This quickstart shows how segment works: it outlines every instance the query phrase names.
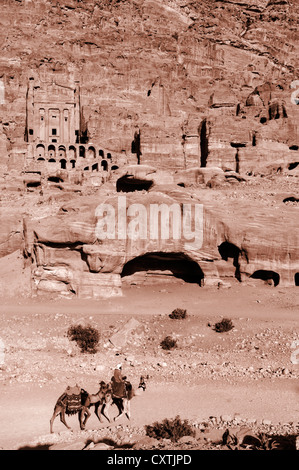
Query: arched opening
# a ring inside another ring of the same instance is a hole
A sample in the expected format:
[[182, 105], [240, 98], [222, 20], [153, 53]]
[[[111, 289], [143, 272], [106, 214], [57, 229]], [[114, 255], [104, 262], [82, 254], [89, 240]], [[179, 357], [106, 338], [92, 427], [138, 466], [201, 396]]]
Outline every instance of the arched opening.
[[84, 166], [84, 171], [89, 171], [89, 166], [85, 167]]
[[297, 273], [296, 272], [294, 276], [295, 286], [299, 286], [299, 272], [298, 272]]
[[44, 160], [45, 154], [45, 149], [44, 145], [40, 144], [38, 144], [36, 148], [37, 153], [37, 157], [39, 158], [43, 158]]
[[107, 158], [110, 159], [112, 158], [111, 153], [107, 153]]
[[153, 184], [153, 180], [144, 180], [135, 178], [129, 175], [124, 175], [117, 180], [116, 185], [117, 192], [130, 192], [146, 190], [147, 191], [150, 189]]
[[65, 159], [61, 159], [60, 161], [61, 169], [66, 169], [66, 167], [67, 161]]
[[85, 158], [85, 147], [83, 146], [79, 146], [79, 157]]
[[98, 163], [96, 163], [92, 165], [92, 171], [98, 171]]
[[114, 171], [120, 168], [116, 165], [113, 165], [111, 168], [112, 171]]
[[96, 152], [94, 147], [92, 146], [90, 146], [87, 151], [87, 156], [89, 159], [93, 159], [96, 158]]
[[69, 149], [69, 157], [71, 160], [76, 159], [76, 148], [74, 146], [70, 146]]
[[99, 156], [102, 158], [104, 158], [104, 151], [100, 149], [99, 152]]
[[58, 150], [59, 158], [61, 159], [65, 159], [66, 155], [66, 150], [64, 146], [59, 146]]
[[145, 284], [152, 284], [156, 282], [184, 282], [202, 285], [204, 277], [204, 274], [199, 265], [185, 254], [181, 253], [175, 253], [153, 252], [137, 257], [127, 262], [124, 266], [121, 275], [124, 283]]
[[44, 159], [46, 158], [40, 157], [36, 160], [39, 162], [43, 162], [46, 160]]
[[53, 145], [49, 145], [48, 148], [48, 154], [49, 158], [55, 158], [56, 152], [55, 146]]
[[50, 163], [56, 163], [56, 160], [53, 158], [51, 158], [47, 161]]
[[76, 160], [70, 160], [71, 165], [72, 169], [74, 169], [76, 164]]
[[279, 274], [271, 270], [258, 270], [254, 272], [250, 277], [254, 279], [259, 279], [265, 281], [265, 283], [272, 285], [270, 284], [272, 284], [276, 287], [279, 283], [280, 282], [280, 278]]
[[103, 171], [108, 171], [108, 162], [106, 160], [102, 160], [101, 162], [101, 166], [103, 169]]
[[223, 260], [227, 261], [229, 257], [230, 258], [233, 259], [233, 265], [236, 269], [235, 270], [235, 277], [241, 282], [240, 267], [239, 259], [241, 251], [236, 245], [226, 241], [224, 242], [218, 246], [218, 250], [220, 255]]

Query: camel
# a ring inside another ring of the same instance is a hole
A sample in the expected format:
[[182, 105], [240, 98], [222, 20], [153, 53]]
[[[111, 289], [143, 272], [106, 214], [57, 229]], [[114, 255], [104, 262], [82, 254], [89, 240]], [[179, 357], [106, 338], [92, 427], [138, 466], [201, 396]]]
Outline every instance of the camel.
[[103, 381], [100, 382], [100, 387], [99, 391], [95, 394], [88, 394], [88, 395], [83, 401], [83, 409], [82, 413], [84, 416], [84, 420], [82, 424], [85, 430], [85, 426], [88, 419], [91, 415], [89, 409], [93, 406], [95, 407], [94, 411], [96, 415], [100, 422], [102, 422], [101, 415], [98, 414], [98, 410], [100, 406], [104, 406], [106, 400], [106, 396], [109, 396], [110, 388], [110, 384], [107, 384]]
[[62, 423], [69, 429], [72, 429], [67, 424], [65, 418], [65, 414], [69, 415], [78, 413], [79, 419], [80, 429], [84, 431], [87, 419], [91, 416], [89, 409], [92, 405], [95, 405], [95, 412], [101, 422], [101, 420], [98, 414], [98, 410], [99, 406], [104, 404], [106, 394], [109, 387], [105, 382], [101, 382], [99, 391], [95, 394], [90, 394], [83, 389], [77, 386], [72, 388], [68, 387], [64, 393], [59, 397], [55, 405], [53, 414], [50, 420], [50, 432], [53, 433], [53, 425], [55, 418], [59, 415]]
[[125, 381], [127, 396], [124, 398], [120, 398], [113, 395], [111, 386], [107, 391], [101, 410], [101, 414], [110, 422], [110, 417], [108, 412], [111, 405], [115, 404], [117, 406], [119, 413], [114, 419], [115, 422], [117, 420], [125, 414], [129, 420], [131, 415], [130, 408], [130, 404], [133, 397], [136, 396], [145, 391], [146, 387], [145, 379], [141, 375], [137, 390], [134, 390], [130, 382]]

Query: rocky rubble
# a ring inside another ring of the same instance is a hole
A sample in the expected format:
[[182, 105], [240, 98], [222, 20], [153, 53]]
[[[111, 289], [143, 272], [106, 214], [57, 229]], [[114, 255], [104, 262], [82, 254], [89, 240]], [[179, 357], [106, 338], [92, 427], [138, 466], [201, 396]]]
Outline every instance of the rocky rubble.
[[[90, 324], [99, 329], [101, 337], [98, 352], [94, 354], [82, 354], [78, 346], [67, 338], [66, 333], [69, 326], [75, 323], [72, 318], [57, 313], [54, 317], [36, 314], [30, 321], [27, 316], [6, 320], [6, 325], [0, 333], [5, 345], [6, 357], [5, 364], [1, 366], [0, 380], [11, 384], [29, 382], [42, 384], [49, 383], [64, 383], [76, 376], [84, 378], [84, 374], [92, 378], [101, 377], [107, 381], [116, 361], [123, 362], [128, 375], [136, 377], [147, 373], [153, 382], [162, 379], [170, 383], [180, 379], [192, 385], [192, 381], [207, 378], [215, 381], [222, 379], [231, 384], [237, 378], [244, 381], [265, 379], [278, 380], [291, 379], [295, 380], [299, 378], [299, 371], [296, 363], [290, 361], [292, 346], [299, 339], [296, 331], [291, 332], [286, 328], [257, 327], [260, 332], [248, 334], [248, 329], [252, 330], [252, 326], [247, 319], [239, 319], [238, 324], [230, 333], [218, 334], [207, 323], [192, 316], [184, 320], [172, 320], [162, 315], [155, 316], [149, 321], [142, 318], [131, 317], [117, 321], [116, 326], [109, 325], [98, 327], [94, 317], [79, 319], [77, 323]], [[177, 348], [168, 351], [162, 350], [160, 343], [168, 333], [177, 341]], [[48, 331], [47, 323], [51, 321], [57, 326]], [[16, 333], [14, 327], [19, 324], [20, 332]], [[49, 355], [55, 356], [55, 362], [48, 359]], [[40, 324], [32, 329], [33, 322]], [[192, 334], [186, 334], [186, 330], [191, 330]], [[65, 371], [66, 375], [59, 372]]]
[[226, 432], [232, 436], [236, 436], [239, 449], [250, 449], [253, 444], [260, 446], [262, 450], [271, 450], [261, 446], [260, 440], [262, 435], [267, 436], [267, 440], [270, 444], [272, 440], [278, 444], [278, 450], [296, 450], [296, 437], [299, 431], [299, 426], [295, 423], [283, 423], [275, 426], [268, 420], [264, 420], [260, 423], [237, 416], [233, 417], [225, 416], [212, 417], [202, 422], [196, 422], [190, 423], [194, 432], [194, 436], [183, 436], [174, 442], [169, 439], [159, 439], [148, 437], [144, 428], [132, 427], [124, 425], [117, 425], [96, 431], [65, 432], [37, 437], [35, 440], [20, 448], [39, 448], [45, 450], [150, 450], [158, 449], [165, 450], [234, 450], [234, 446], [230, 447], [225, 437]]

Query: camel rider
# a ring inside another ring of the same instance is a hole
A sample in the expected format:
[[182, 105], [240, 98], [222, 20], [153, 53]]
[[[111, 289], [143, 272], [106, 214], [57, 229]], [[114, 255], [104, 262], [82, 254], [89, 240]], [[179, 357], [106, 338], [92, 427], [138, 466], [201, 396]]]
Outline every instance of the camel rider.
[[125, 381], [126, 377], [123, 377], [122, 372], [122, 364], [117, 364], [117, 365], [114, 371], [114, 374], [111, 380], [112, 380], [112, 392], [115, 397], [121, 398], [125, 398], [126, 396], [126, 385]]

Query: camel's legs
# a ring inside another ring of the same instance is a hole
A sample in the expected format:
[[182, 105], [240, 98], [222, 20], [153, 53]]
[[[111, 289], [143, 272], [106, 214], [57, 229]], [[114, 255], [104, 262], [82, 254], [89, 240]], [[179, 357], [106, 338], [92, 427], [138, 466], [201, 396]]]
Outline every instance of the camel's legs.
[[100, 402], [99, 402], [95, 404], [95, 410], [94, 410], [97, 417], [102, 424], [102, 422], [101, 413], [99, 416], [98, 412], [100, 404]]
[[116, 399], [118, 400], [114, 400], [114, 402], [116, 405], [118, 409], [119, 413], [114, 419], [114, 421], [118, 420], [124, 413], [124, 408], [123, 399]]
[[110, 417], [108, 411], [110, 407], [110, 403], [106, 403], [102, 406], [101, 410], [101, 414], [109, 421], [107, 422], [111, 422]]
[[125, 413], [128, 419], [130, 420], [130, 402], [128, 399], [126, 402], [126, 407], [125, 405], [126, 410]]
[[[88, 408], [86, 407], [87, 408], [83, 408], [79, 413], [79, 417], [80, 429], [83, 430], [85, 429], [85, 426], [87, 421], [91, 415], [91, 414]], [[84, 416], [84, 421], [83, 419]]]
[[63, 407], [56, 407], [54, 410], [54, 412], [50, 421], [50, 433], [53, 433], [53, 425], [55, 418], [59, 415], [60, 415], [60, 419], [63, 424], [69, 429], [70, 429], [65, 420], [65, 411]]
[[71, 429], [71, 427], [67, 425], [65, 418], [65, 410], [66, 409], [62, 408], [60, 414], [60, 421], [69, 429]]
[[56, 417], [59, 413], [60, 412], [56, 412], [54, 409], [54, 412], [50, 420], [50, 433], [53, 433], [53, 424]]

